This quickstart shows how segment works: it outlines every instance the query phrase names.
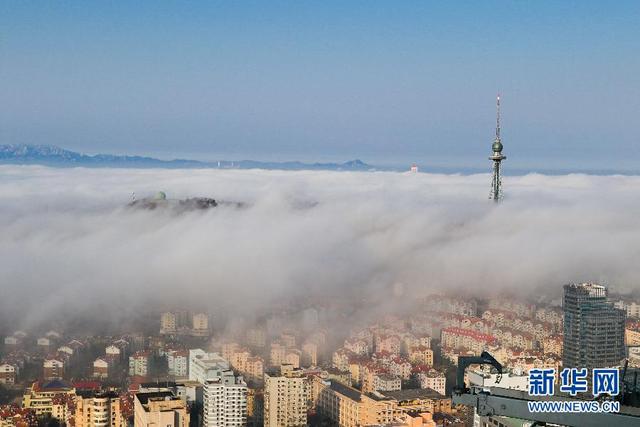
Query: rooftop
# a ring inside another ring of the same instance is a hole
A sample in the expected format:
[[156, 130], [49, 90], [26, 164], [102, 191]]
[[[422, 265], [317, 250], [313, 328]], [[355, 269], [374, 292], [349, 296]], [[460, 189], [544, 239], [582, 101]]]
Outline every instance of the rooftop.
[[380, 392], [386, 397], [394, 399], [398, 401], [421, 399], [442, 399], [443, 395], [434, 390], [429, 388], [423, 389], [408, 389], [393, 391], [386, 391]]
[[144, 392], [136, 394], [136, 398], [140, 401], [140, 403], [144, 405], [151, 401], [164, 401], [177, 399], [170, 390], [166, 390], [164, 391]]
[[359, 390], [347, 386], [339, 382], [331, 381], [330, 388], [335, 391], [355, 401], [360, 402], [362, 394]]

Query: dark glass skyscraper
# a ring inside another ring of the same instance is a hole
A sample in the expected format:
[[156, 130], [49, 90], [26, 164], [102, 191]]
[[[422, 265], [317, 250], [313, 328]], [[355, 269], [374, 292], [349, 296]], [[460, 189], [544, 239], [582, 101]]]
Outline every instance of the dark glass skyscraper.
[[619, 366], [625, 357], [624, 334], [626, 313], [622, 310], [615, 308], [607, 297], [607, 290], [604, 286], [593, 283], [565, 284], [563, 301], [564, 321], [563, 367], [590, 368]]

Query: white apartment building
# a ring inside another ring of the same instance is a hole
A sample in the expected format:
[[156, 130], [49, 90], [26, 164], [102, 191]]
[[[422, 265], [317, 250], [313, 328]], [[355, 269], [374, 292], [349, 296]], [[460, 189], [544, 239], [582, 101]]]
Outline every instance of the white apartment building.
[[105, 351], [105, 355], [115, 358], [116, 358], [120, 357], [121, 353], [121, 349], [114, 345], [110, 345], [106, 347]]
[[3, 363], [5, 364], [0, 364], [0, 383], [4, 384], [8, 384], [10, 385], [15, 383], [16, 379], [16, 369], [14, 366], [7, 363]]
[[203, 425], [206, 427], [238, 427], [246, 425], [247, 419], [247, 385], [240, 376], [235, 376], [232, 370], [224, 372], [222, 376], [216, 379], [206, 381], [204, 385], [203, 394]]
[[445, 396], [446, 384], [446, 379], [445, 374], [435, 370], [419, 373], [417, 377], [420, 384], [420, 388], [424, 389], [427, 388], [431, 389]]
[[139, 376], [146, 377], [148, 373], [149, 354], [146, 352], [138, 352], [133, 355], [129, 357], [129, 376]]
[[217, 353], [208, 353], [201, 349], [191, 349], [189, 351], [188, 372], [189, 380], [198, 382], [203, 384], [208, 380], [215, 379], [222, 376], [222, 372], [227, 371], [231, 369], [229, 362]]
[[229, 362], [217, 353], [208, 353], [200, 349], [189, 350], [189, 379], [203, 384], [203, 426], [208, 427], [232, 427], [245, 425], [247, 418], [247, 386], [241, 376], [236, 376], [230, 366]]
[[188, 374], [189, 358], [188, 360], [189, 352], [182, 350], [174, 350], [167, 353], [168, 374], [178, 378], [187, 378]]
[[395, 375], [383, 374], [377, 374], [373, 375], [372, 382], [372, 387], [374, 391], [392, 391], [401, 390], [401, 378]]

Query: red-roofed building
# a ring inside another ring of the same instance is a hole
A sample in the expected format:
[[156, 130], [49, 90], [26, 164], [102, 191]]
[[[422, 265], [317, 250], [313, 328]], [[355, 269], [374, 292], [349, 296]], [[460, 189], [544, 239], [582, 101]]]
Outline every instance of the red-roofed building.
[[408, 358], [410, 362], [414, 364], [418, 364], [433, 365], [433, 350], [425, 346], [419, 346], [415, 347], [408, 348]]
[[446, 376], [441, 372], [437, 370], [433, 369], [426, 370], [428, 371], [418, 373], [417, 378], [420, 383], [420, 387], [424, 389], [426, 388], [430, 388], [443, 395], [445, 395], [446, 385]]
[[442, 348], [457, 349], [466, 349], [479, 354], [489, 346], [498, 343], [495, 337], [491, 335], [481, 333], [476, 331], [460, 328], [450, 327], [442, 330], [441, 335], [441, 344]]
[[375, 348], [376, 352], [385, 351], [394, 354], [399, 355], [401, 350], [401, 341], [399, 337], [395, 335], [377, 335], [375, 338]]
[[29, 427], [38, 425], [37, 413], [31, 409], [22, 408], [14, 403], [13, 404], [0, 406], [0, 426], [5, 427]]
[[387, 366], [389, 370], [390, 374], [401, 378], [405, 380], [410, 379], [412, 366], [407, 360], [400, 357], [396, 357], [389, 362]]
[[76, 381], [72, 383], [72, 385], [76, 390], [87, 391], [98, 391], [102, 388], [102, 384], [100, 382], [96, 381]]

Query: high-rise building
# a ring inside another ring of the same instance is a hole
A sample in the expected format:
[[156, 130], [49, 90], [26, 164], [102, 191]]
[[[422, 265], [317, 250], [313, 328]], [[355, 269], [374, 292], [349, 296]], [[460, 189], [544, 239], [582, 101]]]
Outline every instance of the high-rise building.
[[281, 365], [279, 372], [273, 372], [265, 373], [264, 396], [264, 423], [265, 427], [295, 427], [307, 425], [307, 402], [309, 398], [310, 389], [308, 377], [304, 376], [302, 370], [294, 368], [290, 365]]
[[188, 336], [205, 337], [209, 335], [209, 316], [205, 313], [192, 313], [182, 310], [167, 312], [161, 313], [160, 324], [160, 335], [181, 335]]
[[113, 393], [76, 392], [74, 425], [77, 427], [120, 427], [126, 425], [126, 420], [124, 419], [120, 410], [120, 400], [118, 395]]
[[222, 376], [205, 382], [203, 392], [203, 425], [206, 427], [238, 427], [246, 425], [247, 421], [247, 385], [240, 376], [235, 376], [232, 370], [224, 372]]
[[583, 368], [610, 367], [619, 366], [625, 355], [624, 339], [625, 323], [625, 310], [617, 309], [607, 297], [607, 290], [604, 286], [593, 283], [582, 283], [564, 285], [563, 309], [564, 313], [563, 362], [563, 368]]
[[236, 376], [230, 366], [228, 361], [216, 353], [207, 353], [202, 349], [189, 350], [189, 379], [201, 383], [203, 387], [202, 405], [203, 411], [203, 423], [205, 427], [213, 427], [244, 426], [247, 421], [247, 385], [241, 376]]
[[223, 372], [231, 369], [228, 361], [217, 353], [208, 353], [201, 349], [191, 349], [189, 352], [189, 365], [188, 370], [189, 376], [189, 380], [198, 382], [203, 384], [208, 380], [217, 378], [221, 376]]
[[134, 399], [134, 427], [189, 427], [190, 416], [187, 407], [186, 402], [174, 395], [169, 389], [149, 392], [137, 393]]
[[500, 97], [498, 94], [496, 101], [496, 134], [495, 139], [492, 145], [492, 155], [488, 158], [493, 161], [492, 184], [489, 198], [497, 202], [501, 200], [503, 196], [502, 192], [501, 171], [501, 161], [506, 159], [506, 156], [502, 154], [503, 146], [500, 134]]
[[172, 334], [176, 332], [177, 328], [177, 322], [176, 315], [171, 312], [166, 312], [161, 314], [161, 323], [160, 334]]
[[197, 336], [208, 336], [209, 332], [209, 316], [205, 313], [195, 313], [191, 315], [192, 335]]

